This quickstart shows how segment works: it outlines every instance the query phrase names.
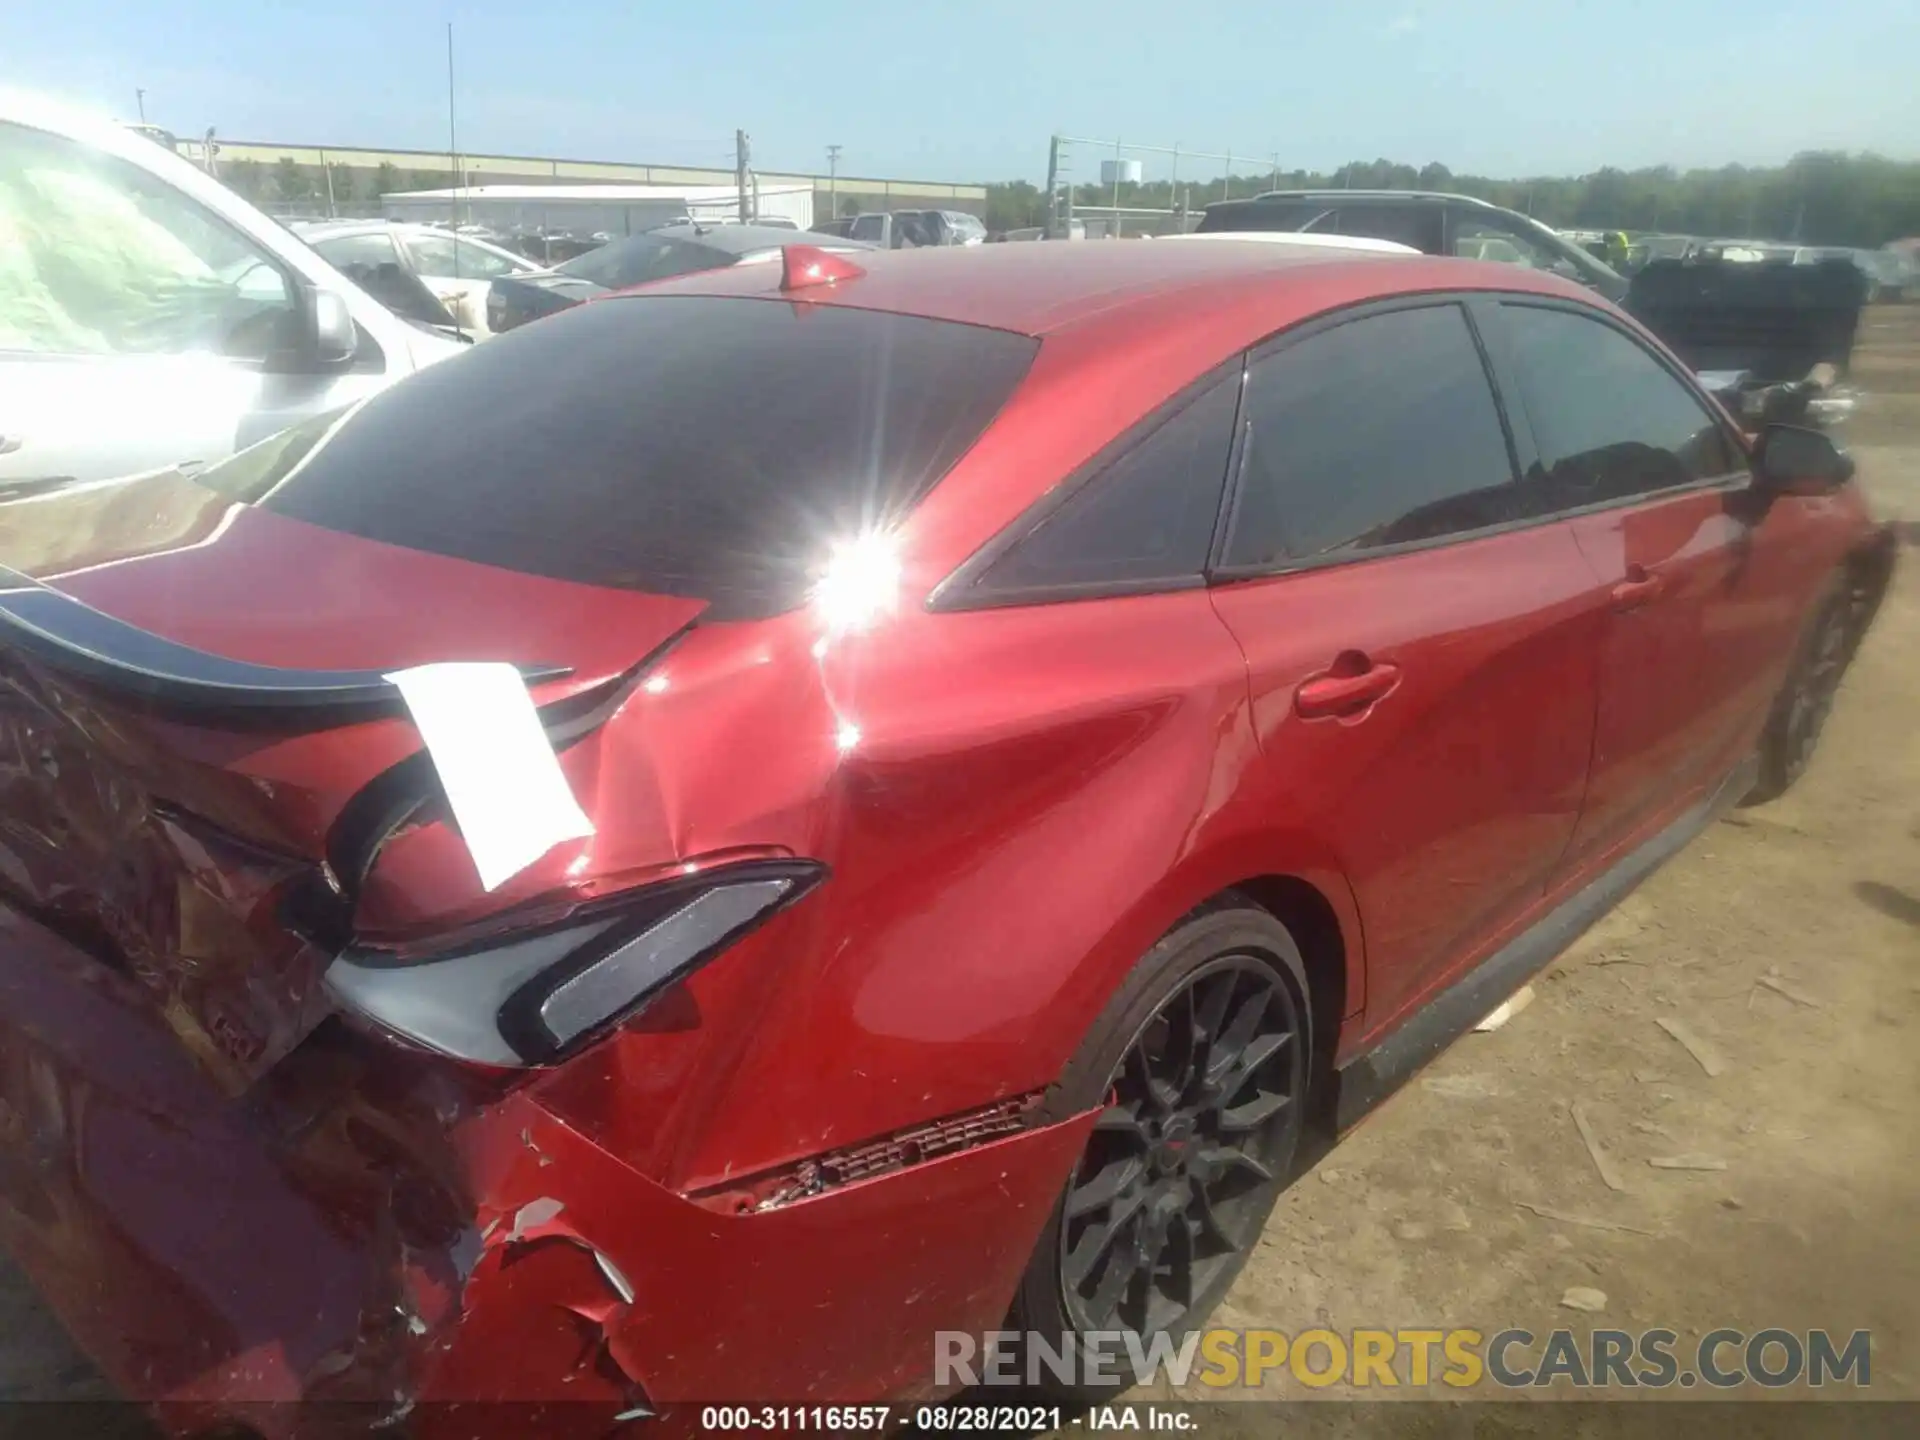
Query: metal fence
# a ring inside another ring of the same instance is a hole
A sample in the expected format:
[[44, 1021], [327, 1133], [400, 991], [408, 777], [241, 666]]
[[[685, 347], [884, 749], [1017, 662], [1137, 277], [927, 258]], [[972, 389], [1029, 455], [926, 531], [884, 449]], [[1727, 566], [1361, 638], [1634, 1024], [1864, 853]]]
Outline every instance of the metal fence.
[[1048, 171], [1048, 232], [1057, 235], [1083, 234], [1089, 238], [1166, 234], [1192, 229], [1206, 204], [1279, 187], [1283, 178], [1277, 154], [1263, 154], [1256, 149], [1215, 151], [1055, 134], [1050, 140]]

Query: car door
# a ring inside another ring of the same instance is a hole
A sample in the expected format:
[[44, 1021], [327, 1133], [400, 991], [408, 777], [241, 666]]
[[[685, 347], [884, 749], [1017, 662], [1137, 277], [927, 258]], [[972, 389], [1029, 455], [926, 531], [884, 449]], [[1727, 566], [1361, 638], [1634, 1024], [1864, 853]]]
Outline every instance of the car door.
[[1333, 846], [1359, 903], [1367, 951], [1367, 1027], [1372, 1031], [1440, 984], [1539, 898], [1576, 823], [1585, 783], [1595, 707], [1595, 671], [1605, 600], [1564, 523], [1526, 522], [1503, 418], [1464, 304], [1426, 297], [1337, 319], [1284, 338], [1250, 363], [1230, 520], [1214, 575], [1216, 608], [1245, 651], [1261, 754], [1259, 783], [1275, 824], [1302, 828]]
[[1566, 518], [1587, 564], [1612, 603], [1601, 651], [1599, 701], [1591, 779], [1568, 859], [1576, 867], [1598, 860], [1720, 781], [1749, 748], [1783, 670], [1814, 575], [1820, 547], [1795, 543], [1805, 518], [1795, 506], [1755, 507], [1746, 455], [1722, 417], [1684, 376], [1622, 323], [1588, 306], [1513, 297], [1497, 305], [1496, 354], [1510, 374], [1530, 508]]
[[[280, 259], [156, 174], [76, 139], [12, 122], [0, 122], [0, 488], [4, 496], [178, 465], [189, 470], [217, 460], [320, 408], [341, 403], [360, 377], [278, 374], [273, 361], [297, 322], [296, 278]], [[368, 360], [377, 366], [381, 351], [368, 340]]]

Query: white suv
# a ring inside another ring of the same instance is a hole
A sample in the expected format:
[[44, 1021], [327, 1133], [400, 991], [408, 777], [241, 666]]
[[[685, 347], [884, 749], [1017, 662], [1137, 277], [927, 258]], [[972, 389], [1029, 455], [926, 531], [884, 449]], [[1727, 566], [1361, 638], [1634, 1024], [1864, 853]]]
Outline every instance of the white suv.
[[467, 347], [402, 320], [353, 286], [301, 241], [207, 175], [137, 131], [34, 97], [0, 89], [0, 502], [59, 486], [178, 466], [191, 472], [311, 415], [349, 403]]

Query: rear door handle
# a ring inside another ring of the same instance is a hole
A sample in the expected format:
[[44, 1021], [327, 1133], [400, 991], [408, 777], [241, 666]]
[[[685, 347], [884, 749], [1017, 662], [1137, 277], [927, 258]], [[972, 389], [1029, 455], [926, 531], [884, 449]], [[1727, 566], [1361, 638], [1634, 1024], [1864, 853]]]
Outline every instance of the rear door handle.
[[1311, 719], [1344, 717], [1357, 715], [1390, 693], [1399, 684], [1400, 672], [1398, 666], [1379, 663], [1357, 673], [1343, 674], [1325, 673], [1303, 682], [1295, 693], [1295, 710], [1303, 718]]
[[1617, 609], [1632, 609], [1648, 603], [1655, 599], [1665, 590], [1665, 578], [1634, 564], [1628, 567], [1626, 578], [1614, 586], [1611, 592], [1612, 601]]

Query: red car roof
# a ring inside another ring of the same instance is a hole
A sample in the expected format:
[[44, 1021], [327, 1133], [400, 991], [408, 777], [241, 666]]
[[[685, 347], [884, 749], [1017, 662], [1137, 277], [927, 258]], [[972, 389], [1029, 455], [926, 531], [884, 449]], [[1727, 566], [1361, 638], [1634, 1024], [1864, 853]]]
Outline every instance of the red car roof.
[[[1371, 296], [1442, 289], [1522, 290], [1592, 300], [1592, 292], [1545, 274], [1503, 264], [1258, 243], [1137, 241], [1022, 243], [873, 252], [847, 256], [868, 272], [859, 279], [795, 293], [810, 303], [839, 304], [983, 325], [1035, 336], [1053, 335], [1091, 320], [1162, 315], [1173, 300], [1190, 320], [1209, 310], [1206, 300], [1230, 298], [1265, 334], [1292, 318]], [[754, 264], [692, 274], [642, 287], [647, 294], [757, 295], [779, 293], [780, 265]]]
[[[913, 525], [924, 541], [925, 582], [930, 586], [1053, 484], [1169, 396], [1275, 332], [1331, 310], [1397, 294], [1481, 290], [1539, 293], [1613, 308], [1585, 288], [1519, 266], [1436, 257], [1325, 250], [1263, 242], [1137, 241], [1009, 244], [849, 255], [867, 272], [859, 278], [792, 291], [794, 304], [878, 310], [992, 327], [1045, 338], [1033, 369], [995, 424], [920, 505]], [[780, 298], [783, 266], [759, 262], [655, 282], [632, 294]]]

